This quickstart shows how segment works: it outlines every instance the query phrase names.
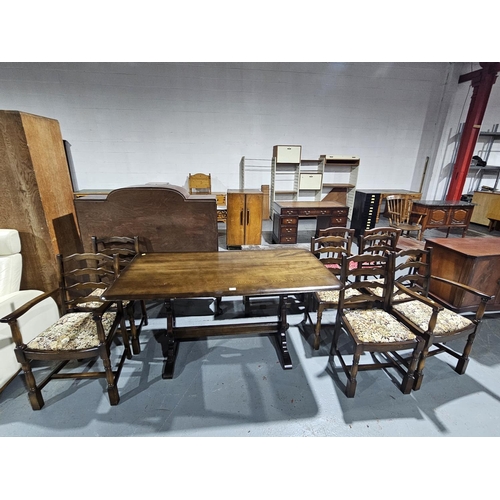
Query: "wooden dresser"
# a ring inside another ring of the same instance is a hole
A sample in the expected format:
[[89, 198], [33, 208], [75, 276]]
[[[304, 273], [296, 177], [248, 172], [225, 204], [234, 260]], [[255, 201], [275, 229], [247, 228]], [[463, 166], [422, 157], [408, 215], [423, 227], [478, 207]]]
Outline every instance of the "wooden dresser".
[[273, 203], [273, 243], [296, 244], [299, 219], [304, 218], [317, 218], [317, 223], [316, 229], [337, 226], [346, 227], [349, 207], [340, 203], [332, 201], [281, 201]]

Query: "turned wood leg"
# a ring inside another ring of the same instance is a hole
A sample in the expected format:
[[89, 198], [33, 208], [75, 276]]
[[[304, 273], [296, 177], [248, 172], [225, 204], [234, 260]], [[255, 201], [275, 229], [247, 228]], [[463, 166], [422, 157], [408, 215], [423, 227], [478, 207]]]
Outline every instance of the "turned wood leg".
[[468, 336], [466, 345], [462, 354], [455, 368], [456, 372], [461, 375], [465, 373], [469, 362], [469, 357], [475, 337], [475, 332]]
[[29, 362], [25, 357], [22, 349], [15, 347], [15, 353], [17, 360], [21, 363], [22, 369], [24, 373], [24, 378], [26, 386], [28, 390], [28, 398], [33, 410], [40, 410], [44, 405], [44, 400], [42, 396], [41, 392], [36, 383], [36, 381]]
[[351, 367], [348, 376], [345, 393], [348, 398], [352, 398], [354, 397], [357, 385], [357, 381], [356, 379], [358, 371], [360, 357], [361, 353], [357, 351], [359, 350], [357, 346], [354, 354]]
[[416, 382], [415, 374], [421, 354], [420, 340], [419, 343], [413, 351], [410, 363], [409, 364], [407, 372], [403, 378], [401, 386], [401, 391], [405, 394], [409, 394], [415, 386]]
[[132, 349], [133, 354], [139, 354], [141, 350], [140, 348], [139, 337], [137, 329], [135, 323], [134, 312], [134, 308], [130, 302], [126, 308], [130, 329]]
[[109, 400], [111, 405], [117, 405], [120, 399], [117, 386], [116, 387], [115, 377], [112, 368], [109, 356], [109, 351], [105, 344], [101, 344], [99, 349], [100, 353], [100, 357], [103, 363], [105, 373], [105, 377], [107, 382], [107, 389]]
[[314, 349], [317, 350], [319, 349], [320, 341], [320, 334], [322, 317], [323, 311], [323, 307], [321, 303], [320, 303], [318, 307], [317, 314], [317, 319], [315, 327]]

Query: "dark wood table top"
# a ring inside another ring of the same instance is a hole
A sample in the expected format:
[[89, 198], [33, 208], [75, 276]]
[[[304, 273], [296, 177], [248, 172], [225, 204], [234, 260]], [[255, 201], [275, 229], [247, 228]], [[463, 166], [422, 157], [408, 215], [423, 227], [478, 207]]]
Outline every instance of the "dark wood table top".
[[473, 203], [458, 200], [453, 200], [449, 201], [445, 200], [414, 200], [413, 204], [416, 205], [426, 206], [433, 207], [433, 206], [438, 207], [452, 207], [456, 206], [460, 207], [471, 207], [476, 205]]
[[500, 255], [500, 237], [466, 237], [464, 238], [430, 238], [426, 239], [426, 247], [438, 245], [466, 255], [478, 257], [485, 256]]
[[308, 251], [303, 249], [280, 249], [276, 250], [260, 250], [172, 253], [148, 253], [138, 255], [114, 282], [104, 295], [107, 300], [177, 298], [242, 296], [259, 296], [277, 294], [283, 295], [309, 292], [319, 290], [336, 290], [342, 287], [341, 282]]

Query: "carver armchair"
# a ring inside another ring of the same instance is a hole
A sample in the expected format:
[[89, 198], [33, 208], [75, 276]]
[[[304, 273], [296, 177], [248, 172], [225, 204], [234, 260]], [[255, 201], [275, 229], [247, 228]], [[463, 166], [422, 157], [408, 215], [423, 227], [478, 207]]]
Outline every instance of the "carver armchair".
[[[73, 378], [81, 379], [98, 378], [105, 378], [110, 404], [115, 406], [120, 401], [117, 384], [125, 359], [131, 357], [127, 331], [123, 317], [123, 310], [121, 302], [114, 303], [102, 300], [101, 295], [115, 275], [118, 268], [118, 259], [102, 254], [83, 253], [64, 257], [58, 254], [59, 287], [53, 291], [40, 295], [4, 317], [0, 321], [9, 325], [15, 345], [15, 354], [23, 370], [29, 398], [33, 410], [40, 410], [44, 405], [42, 390], [50, 380]], [[50, 326], [31, 339], [25, 339], [21, 321], [29, 311], [46, 298], [59, 296], [62, 316]], [[123, 338], [123, 350], [114, 369], [111, 353], [114, 337], [120, 332]], [[47, 362], [50, 372], [38, 381], [32, 369], [32, 360]], [[89, 371], [87, 360], [100, 360], [101, 370]], [[61, 371], [68, 365], [68, 370]]]
[[[492, 297], [472, 287], [431, 274], [432, 248], [401, 251], [395, 254], [396, 263], [395, 270], [397, 277], [394, 282], [394, 287], [391, 299], [391, 313], [418, 335], [423, 337], [425, 341], [415, 378], [415, 389], [419, 389], [422, 383], [424, 367], [426, 363], [426, 359], [441, 353], [446, 353], [457, 360], [454, 369], [458, 374], [465, 374], [474, 341], [480, 328], [487, 303]], [[451, 287], [459, 293], [471, 294], [477, 298], [477, 308], [473, 316], [469, 318], [453, 311], [429, 297], [429, 290], [432, 282], [439, 282]], [[447, 343], [460, 339], [465, 342], [462, 349], [455, 342], [451, 348]]]

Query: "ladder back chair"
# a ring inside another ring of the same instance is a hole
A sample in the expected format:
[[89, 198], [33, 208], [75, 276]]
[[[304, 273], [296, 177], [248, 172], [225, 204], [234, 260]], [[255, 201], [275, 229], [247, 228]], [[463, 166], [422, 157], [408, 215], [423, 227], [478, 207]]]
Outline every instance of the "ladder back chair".
[[[106, 281], [112, 282], [118, 263], [115, 258], [102, 254], [84, 253], [67, 256], [57, 255], [59, 287], [51, 292], [42, 294], [0, 320], [10, 326], [17, 359], [21, 364], [30, 402], [33, 410], [40, 410], [44, 405], [42, 390], [51, 379], [73, 379], [106, 378], [108, 396], [111, 405], [117, 405], [120, 399], [117, 384], [125, 359], [131, 358], [128, 336], [123, 317], [123, 310], [121, 302], [114, 303], [102, 300], [101, 295], [107, 287]], [[25, 344], [18, 321], [34, 306], [48, 297], [58, 295], [61, 303], [61, 317], [53, 324]], [[33, 359], [50, 363], [50, 372], [38, 382], [31, 367]], [[123, 338], [123, 350], [114, 369], [111, 354], [112, 341], [119, 332]], [[99, 358], [103, 366], [100, 371], [88, 371], [89, 364], [83, 361]], [[80, 365], [84, 363], [83, 371], [61, 370], [70, 362]]]
[[[468, 365], [470, 353], [476, 336], [479, 331], [487, 303], [492, 297], [472, 287], [431, 274], [432, 247], [425, 249], [413, 249], [399, 252], [395, 254], [396, 262], [401, 261], [395, 268], [396, 277], [391, 301], [391, 312], [416, 334], [424, 338], [425, 344], [416, 374], [415, 389], [419, 389], [422, 383], [424, 366], [427, 358], [445, 352], [457, 360], [454, 370], [459, 374], [464, 374]], [[429, 290], [432, 282], [441, 283], [451, 287], [461, 293], [471, 294], [479, 300], [474, 316], [469, 318], [455, 312], [429, 297]], [[446, 346], [447, 342], [465, 338], [465, 344], [463, 350]]]
[[[139, 236], [129, 237], [112, 236], [110, 237], [100, 237], [92, 236], [91, 239], [93, 253], [100, 253], [111, 256], [117, 254], [119, 261], [119, 272], [121, 272], [140, 251]], [[134, 300], [123, 301], [124, 312], [125, 311], [129, 327], [133, 354], [140, 354], [140, 345], [139, 338], [143, 326], [148, 324], [148, 319], [146, 305], [144, 300], [139, 301], [140, 305], [140, 320], [136, 324], [136, 301]]]
[[[354, 397], [356, 391], [358, 371], [395, 368], [401, 378], [399, 385], [401, 392], [408, 395], [414, 386], [414, 376], [423, 346], [423, 340], [398, 319], [390, 313], [390, 296], [393, 280], [394, 258], [392, 252], [385, 255], [362, 254], [349, 257], [342, 256], [341, 277], [344, 287], [339, 293], [338, 309], [329, 360], [333, 363], [336, 355], [347, 378], [345, 393], [348, 398]], [[339, 345], [342, 331], [353, 346], [353, 351], [342, 353], [344, 346]], [[408, 363], [400, 352], [411, 350], [411, 359]], [[365, 363], [362, 357], [366, 353], [371, 353], [370, 361]], [[349, 364], [346, 358], [352, 352], [352, 360]], [[380, 289], [380, 294], [373, 293], [373, 289]], [[358, 266], [350, 266], [353, 261]], [[379, 280], [371, 280], [376, 276]]]
[[[319, 230], [321, 234], [326, 234], [325, 236], [311, 237], [310, 249], [311, 253], [317, 257], [337, 278], [340, 278], [340, 266], [342, 262], [342, 255], [352, 255], [352, 242], [355, 230], [342, 227]], [[320, 340], [321, 324], [324, 311], [328, 309], [336, 309], [338, 303], [339, 291], [318, 291], [313, 294], [313, 298], [316, 308], [316, 321], [314, 331], [314, 349], [318, 351], [320, 344]], [[309, 308], [307, 307], [307, 316], [311, 323], [314, 324], [310, 317]]]
[[211, 194], [211, 174], [198, 173], [194, 174], [189, 173], [188, 182], [189, 194]]
[[[390, 227], [378, 227], [366, 230], [359, 236], [358, 245], [358, 254], [371, 254], [375, 256], [382, 256], [388, 254], [386, 253], [396, 251], [398, 242], [402, 232], [401, 229]], [[365, 267], [371, 267], [370, 262], [361, 264]], [[361, 279], [359, 275], [357, 279]]]

